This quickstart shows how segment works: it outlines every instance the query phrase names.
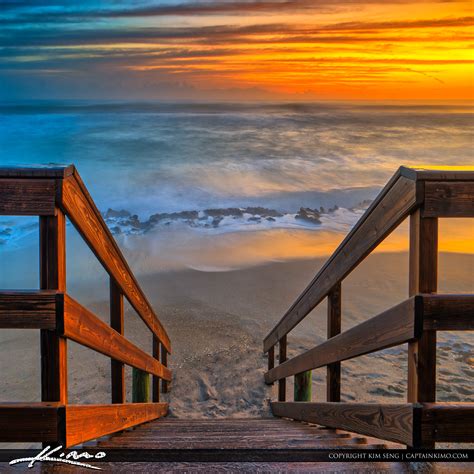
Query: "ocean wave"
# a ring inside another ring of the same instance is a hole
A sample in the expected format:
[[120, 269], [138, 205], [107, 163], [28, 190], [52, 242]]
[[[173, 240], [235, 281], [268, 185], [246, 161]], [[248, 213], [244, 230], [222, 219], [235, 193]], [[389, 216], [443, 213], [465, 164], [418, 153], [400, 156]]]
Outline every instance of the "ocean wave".
[[334, 230], [346, 230], [354, 224], [371, 201], [364, 201], [354, 208], [348, 209], [338, 207], [313, 209], [306, 207], [302, 207], [295, 213], [287, 213], [264, 207], [246, 207], [216, 208], [201, 210], [192, 210], [168, 213], [157, 213], [152, 215], [147, 219], [141, 220], [139, 216], [126, 210], [116, 210], [109, 208], [103, 215], [106, 222], [113, 234], [121, 235], [145, 234], [155, 229], [168, 227], [183, 228], [217, 232], [230, 232], [259, 230], [275, 228], [293, 228], [316, 229], [322, 228]]
[[[118, 210], [110, 208], [101, 214], [113, 235], [122, 236], [144, 235], [156, 230], [170, 229], [188, 231], [192, 230], [200, 232], [219, 234], [221, 233], [278, 229], [294, 229], [317, 230], [322, 229], [343, 232], [347, 232], [356, 222], [371, 202], [367, 200], [350, 209], [336, 206], [326, 209], [322, 206], [317, 209], [302, 207], [296, 212], [290, 213], [259, 206], [219, 208], [212, 208], [201, 210], [191, 210], [168, 213], [164, 212], [152, 214], [147, 218], [141, 218], [136, 214], [124, 209]], [[38, 230], [38, 222], [34, 219], [21, 219], [16, 221], [11, 219], [0, 221], [0, 247], [9, 244], [16, 246], [21, 245], [21, 239]]]

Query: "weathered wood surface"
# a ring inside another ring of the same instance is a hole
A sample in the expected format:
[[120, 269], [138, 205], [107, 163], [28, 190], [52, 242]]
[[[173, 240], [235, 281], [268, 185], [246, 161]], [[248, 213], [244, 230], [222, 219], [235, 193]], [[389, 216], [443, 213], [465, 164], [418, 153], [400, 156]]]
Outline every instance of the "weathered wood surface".
[[[436, 293], [438, 276], [438, 220], [434, 218], [424, 218], [419, 208], [410, 217], [409, 283], [409, 292], [410, 296], [422, 293]], [[407, 402], [434, 402], [436, 398], [436, 331], [423, 331], [421, 337], [409, 343], [408, 348], [408, 379]]]
[[[123, 296], [119, 287], [111, 277], [109, 284], [110, 300], [110, 324], [111, 328], [123, 336], [124, 332], [124, 313]], [[125, 403], [126, 399], [125, 390], [125, 368], [123, 363], [112, 358], [111, 363], [111, 399], [112, 403]]]
[[[167, 367], [168, 363], [168, 354], [166, 349], [163, 344], [160, 344], [161, 352], [160, 362], [161, 362], [164, 367]], [[169, 388], [168, 381], [169, 380], [163, 379], [161, 380], [162, 392], [163, 393], [167, 393]]]
[[312, 371], [305, 371], [294, 376], [294, 401], [301, 402], [308, 402], [312, 400]]
[[171, 380], [171, 372], [153, 357], [147, 354], [99, 319], [87, 309], [65, 294], [64, 311], [64, 336], [101, 353], [133, 367], [146, 371], [166, 380]]
[[55, 213], [56, 189], [56, 184], [54, 180], [12, 179], [0, 179], [0, 215], [22, 215], [45, 216], [53, 216]]
[[291, 418], [295, 420], [310, 422], [334, 428], [342, 429], [411, 446], [413, 442], [413, 408], [411, 404], [375, 404], [345, 403], [337, 402], [333, 403], [293, 402], [271, 402], [272, 413], [277, 416]]
[[128, 403], [126, 404], [96, 405], [68, 405], [66, 408], [66, 443], [67, 447], [73, 446], [123, 429], [161, 417], [166, 415], [168, 410], [168, 404], [164, 403]]
[[61, 204], [70, 219], [96, 256], [115, 281], [144, 322], [166, 348], [171, 353], [170, 340], [165, 330], [153, 311], [114, 239], [77, 173], [62, 181]]
[[26, 442], [57, 441], [59, 434], [59, 429], [60, 409], [59, 403], [16, 403], [0, 404], [0, 442]]
[[463, 167], [455, 169], [438, 169], [416, 168], [408, 168], [403, 166], [399, 168], [399, 173], [403, 176], [418, 181], [474, 181], [474, 167]]
[[[152, 402], [160, 402], [160, 381], [159, 377], [152, 376]], [[152, 344], [153, 356], [156, 360], [160, 361], [160, 345], [159, 341], [155, 335], [152, 335]]]
[[189, 456], [194, 452], [198, 453], [206, 449], [209, 454], [217, 452], [240, 453], [242, 460], [257, 453], [269, 460], [276, 454], [287, 453], [290, 457], [292, 449], [297, 456], [301, 449], [362, 448], [382, 447], [383, 443], [379, 441], [373, 442], [365, 437], [356, 436], [340, 431], [323, 429], [319, 427], [282, 419], [216, 419], [210, 420], [188, 419], [184, 420], [164, 418], [153, 422], [144, 424], [112, 436], [108, 439], [99, 441], [97, 446], [104, 449], [148, 449], [169, 451], [174, 452], [178, 450], [182, 456]]
[[132, 403], [146, 403], [150, 402], [150, 375], [146, 372], [139, 369], [133, 368], [132, 373]]
[[[330, 339], [341, 333], [342, 303], [342, 286], [340, 282], [328, 293], [327, 320], [327, 338]], [[328, 402], [336, 402], [340, 401], [341, 381], [341, 362], [336, 362], [327, 366], [326, 385], [326, 398]]]
[[[287, 359], [287, 337], [285, 334], [279, 341], [279, 364], [284, 363]], [[278, 382], [278, 401], [286, 401], [286, 378], [281, 378]]]
[[474, 181], [467, 181], [463, 182], [429, 182], [425, 183], [425, 199], [422, 213], [424, 217], [474, 217]]
[[64, 178], [73, 174], [76, 168], [72, 165], [56, 167], [53, 166], [32, 168], [30, 167], [25, 168], [23, 167], [0, 167], [0, 178], [7, 178], [42, 179], [49, 179]]
[[264, 375], [267, 383], [305, 371], [318, 368], [336, 362], [345, 360], [406, 342], [416, 337], [415, 310], [415, 298], [410, 298], [404, 302], [328, 340], [310, 350], [291, 359], [269, 371]]
[[279, 322], [264, 340], [264, 348], [265, 352], [299, 323], [330, 291], [338, 283], [360, 263], [365, 257], [393, 231], [417, 204], [416, 182], [397, 173], [383, 190], [323, 267]]
[[447, 330], [451, 331], [460, 330], [474, 330], [474, 294], [437, 294], [435, 295], [421, 295], [423, 303], [423, 328], [426, 330], [443, 331]]
[[474, 403], [446, 403], [427, 403], [423, 404], [422, 413], [422, 426], [421, 430], [423, 439], [429, 442], [447, 442], [472, 443], [474, 439]]
[[[55, 209], [55, 216], [40, 217], [40, 289], [45, 290], [51, 290], [66, 291], [66, 232], [65, 217], [60, 209]], [[40, 333], [41, 367], [41, 397], [44, 402], [56, 401], [64, 404], [67, 403], [68, 386], [67, 355], [67, 340], [59, 335], [54, 331], [42, 329]]]
[[57, 292], [53, 290], [40, 290], [38, 291], [4, 291], [0, 292], [0, 328], [42, 329], [47, 329], [52, 330], [56, 329]]

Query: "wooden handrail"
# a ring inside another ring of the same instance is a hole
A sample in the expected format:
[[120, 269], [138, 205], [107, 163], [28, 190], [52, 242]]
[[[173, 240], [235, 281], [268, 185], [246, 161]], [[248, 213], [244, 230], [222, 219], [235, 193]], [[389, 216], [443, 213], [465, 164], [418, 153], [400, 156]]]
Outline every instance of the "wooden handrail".
[[[50, 168], [0, 168], [0, 215], [35, 215], [40, 217], [40, 291], [0, 291], [0, 328], [40, 329], [41, 347], [41, 403], [0, 405], [0, 410], [16, 428], [5, 429], [0, 419], [0, 441], [55, 441], [68, 446], [117, 431], [162, 416], [167, 413], [168, 403], [159, 403], [159, 380], [165, 392], [172, 373], [167, 366], [167, 357], [171, 350], [170, 339], [145, 296], [124, 257], [74, 166]], [[110, 276], [110, 326], [69, 296], [66, 291], [66, 217], [68, 217]], [[110, 405], [78, 406], [68, 404], [67, 375], [67, 343], [69, 339], [111, 357], [111, 383], [112, 393]], [[153, 354], [149, 355], [127, 340], [123, 334], [123, 296], [127, 299], [152, 332]], [[125, 403], [124, 363], [134, 368], [134, 381], [147, 382], [151, 373], [154, 381], [153, 403], [149, 403], [149, 393], [142, 392], [136, 397], [138, 382], [134, 390], [133, 404]], [[39, 425], [42, 419], [48, 423], [44, 430]]]
[[[474, 330], [474, 295], [437, 295], [438, 217], [474, 217], [474, 170], [418, 170], [401, 167], [311, 282], [264, 340], [264, 352], [268, 352], [268, 370], [265, 374], [265, 383], [279, 382], [278, 402], [270, 403], [275, 415], [326, 425], [399, 442], [418, 447], [433, 447], [436, 441], [474, 441], [474, 426], [468, 421], [474, 418], [474, 405], [464, 404], [453, 407], [436, 403], [436, 333], [441, 330]], [[341, 333], [341, 282], [363, 260], [407, 217], [410, 217], [410, 244], [409, 299], [392, 308]], [[407, 405], [398, 405], [340, 403], [340, 362], [346, 360], [408, 342], [408, 380]], [[287, 334], [310, 313], [325, 297], [328, 297], [328, 341], [290, 359], [286, 360]], [[311, 403], [311, 370], [327, 365], [327, 403]], [[295, 402], [286, 402], [285, 379], [290, 376], [295, 376]], [[276, 343], [285, 351], [277, 366], [273, 363]], [[457, 425], [451, 436], [447, 430], [449, 414], [455, 416]], [[437, 424], [441, 419], [443, 434], [439, 436]]]
[[[416, 208], [424, 201], [424, 181], [459, 181], [463, 182], [474, 180], [474, 171], [445, 171], [417, 170], [404, 167], [400, 167], [371, 205], [306, 288], [300, 295], [278, 323], [264, 339], [264, 352], [266, 352], [298, 324], [325, 298], [335, 285], [339, 283], [352, 271]], [[472, 210], [472, 202], [466, 196], [464, 205], [455, 207], [460, 217], [470, 215], [469, 205]], [[440, 202], [433, 198], [433, 202]]]
[[0, 168], [0, 194], [2, 198], [0, 206], [0, 213], [14, 215], [54, 215], [56, 206], [60, 208], [71, 221], [109, 274], [113, 277], [120, 288], [140, 317], [168, 351], [171, 354], [171, 346], [169, 337], [154, 312], [117, 244], [90, 195], [75, 167], [71, 165], [66, 167], [46, 168]]

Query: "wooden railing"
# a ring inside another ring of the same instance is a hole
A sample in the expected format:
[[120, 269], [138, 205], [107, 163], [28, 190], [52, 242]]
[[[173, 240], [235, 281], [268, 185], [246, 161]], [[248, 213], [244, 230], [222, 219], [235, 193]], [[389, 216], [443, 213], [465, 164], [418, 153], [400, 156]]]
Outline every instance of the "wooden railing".
[[[437, 295], [438, 218], [474, 217], [474, 171], [439, 171], [417, 170], [401, 167], [308, 286], [264, 340], [264, 352], [268, 352], [268, 371], [265, 375], [265, 383], [279, 382], [278, 401], [270, 404], [275, 415], [347, 430], [415, 447], [433, 447], [436, 442], [474, 442], [474, 403], [436, 403], [436, 331], [462, 331], [474, 329], [474, 295]], [[410, 221], [409, 276], [409, 299], [377, 316], [341, 333], [341, 282], [362, 261], [409, 215]], [[408, 342], [408, 384], [407, 403], [392, 404], [341, 403], [341, 361], [377, 351]], [[327, 341], [287, 361], [287, 334], [298, 324], [326, 297], [328, 298]], [[311, 403], [310, 389], [305, 390], [304, 384], [312, 384], [307, 372], [327, 365], [327, 402]], [[286, 378], [294, 375], [298, 398], [293, 402], [286, 402]], [[275, 367], [275, 347], [279, 345], [279, 365]]]
[[[35, 291], [0, 291], [0, 328], [40, 329], [41, 371], [41, 402], [0, 404], [0, 442], [35, 442], [58, 443], [68, 447], [165, 415], [168, 408], [167, 403], [160, 403], [160, 380], [163, 392], [167, 390], [167, 384], [171, 379], [171, 372], [167, 367], [167, 355], [172, 352], [169, 337], [155, 314], [73, 165], [64, 168], [18, 169], [0, 169], [0, 215], [20, 215], [39, 216], [40, 250], [40, 289]], [[110, 276], [110, 326], [68, 295], [66, 289], [66, 216], [71, 221]], [[67, 376], [67, 343], [68, 339], [111, 357], [111, 405], [72, 405], [68, 403]], [[153, 355], [149, 355], [124, 338], [124, 295], [152, 333]], [[124, 364], [132, 366], [139, 381], [146, 381], [152, 373], [152, 403], [143, 392], [137, 403], [126, 403], [125, 392]]]

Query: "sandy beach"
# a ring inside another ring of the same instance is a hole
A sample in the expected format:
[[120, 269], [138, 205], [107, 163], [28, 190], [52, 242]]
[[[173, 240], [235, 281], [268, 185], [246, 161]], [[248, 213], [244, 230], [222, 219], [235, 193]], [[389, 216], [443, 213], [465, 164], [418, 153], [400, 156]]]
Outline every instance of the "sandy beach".
[[[273, 263], [232, 271], [208, 272], [192, 270], [171, 271], [138, 276], [143, 288], [171, 337], [173, 352], [170, 363], [174, 376], [170, 396], [170, 417], [247, 417], [270, 416], [268, 400], [276, 397], [276, 387], [268, 387], [262, 381], [267, 362], [262, 352], [262, 340], [323, 263], [324, 258]], [[343, 282], [343, 331], [407, 298], [407, 253], [379, 253], [369, 257]], [[342, 397], [343, 401], [374, 402], [398, 402], [406, 398], [406, 346], [400, 346], [343, 363], [342, 382]], [[1, 365], [2, 381], [0, 395], [2, 401], [38, 401], [40, 392], [39, 369], [39, 337], [37, 331], [1, 331]], [[473, 401], [472, 380], [474, 373], [474, 337], [471, 333], [441, 333], [438, 340], [438, 375], [437, 398], [444, 401]], [[69, 398], [71, 403], [108, 403], [110, 398], [109, 375], [109, 359], [70, 341], [68, 350]], [[439, 292], [473, 292], [474, 255], [449, 253], [441, 253]], [[289, 357], [293, 356], [323, 341], [326, 333], [324, 302], [288, 335]], [[108, 304], [105, 300], [106, 280], [70, 283], [71, 294], [103, 319], [108, 320]], [[151, 348], [151, 337], [148, 330], [131, 308], [127, 306], [125, 318], [126, 336], [148, 352]], [[313, 371], [313, 401], [325, 401], [325, 368]], [[288, 399], [292, 399], [292, 380], [287, 383]], [[131, 370], [127, 367], [128, 389], [131, 385]]]

